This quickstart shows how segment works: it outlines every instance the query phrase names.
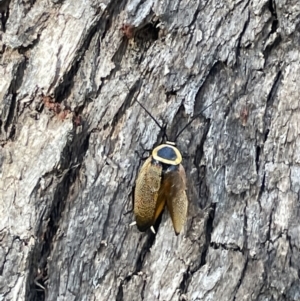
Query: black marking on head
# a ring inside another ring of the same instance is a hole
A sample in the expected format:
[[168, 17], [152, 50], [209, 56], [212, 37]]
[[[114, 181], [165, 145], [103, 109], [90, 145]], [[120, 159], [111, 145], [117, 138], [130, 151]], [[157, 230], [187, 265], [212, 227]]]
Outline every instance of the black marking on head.
[[162, 148], [157, 151], [157, 155], [161, 158], [162, 158], [170, 160], [176, 160], [177, 156], [178, 157], [176, 153], [173, 148], [167, 147], [167, 146]]

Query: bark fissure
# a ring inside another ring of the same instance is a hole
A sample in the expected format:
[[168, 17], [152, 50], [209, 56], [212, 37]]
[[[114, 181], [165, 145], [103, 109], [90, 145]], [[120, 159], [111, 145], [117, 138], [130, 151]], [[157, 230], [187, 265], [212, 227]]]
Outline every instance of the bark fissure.
[[[206, 263], [207, 265], [206, 257], [210, 247], [211, 247], [211, 237], [213, 230], [213, 224], [216, 204], [212, 204], [208, 212], [205, 213], [206, 216], [204, 217], [206, 220], [204, 228], [205, 241], [203, 245], [199, 245], [201, 252], [200, 260], [197, 262], [193, 262], [193, 266], [189, 265], [187, 265], [186, 269], [182, 276], [182, 279], [179, 285], [180, 295], [181, 293], [182, 298], [186, 298], [186, 295], [185, 295], [190, 287], [190, 285], [193, 275], [195, 275]], [[198, 244], [202, 243], [201, 242], [201, 241], [193, 241], [193, 243]]]
[[[57, 173], [44, 175], [45, 180], [48, 176], [52, 179], [53, 175], [56, 180], [50, 182], [59, 182], [53, 195], [53, 203], [46, 216], [43, 213], [43, 218], [46, 222], [44, 226], [42, 224], [37, 228], [40, 232], [44, 227], [45, 231], [42, 233], [38, 233], [39, 241], [35, 244], [30, 261], [31, 263], [31, 271], [27, 280], [29, 289], [26, 293], [28, 300], [43, 300], [46, 298], [47, 288], [46, 280], [48, 279], [48, 258], [53, 250], [53, 246], [55, 245], [55, 240], [59, 237], [58, 232], [64, 213], [68, 197], [71, 191], [71, 187], [76, 180], [79, 171], [81, 167], [81, 163], [88, 148], [87, 139], [84, 139], [84, 135], [80, 135], [72, 138], [69, 143], [62, 152], [60, 168], [61, 172]], [[45, 188], [50, 192], [40, 190], [40, 186], [36, 186], [36, 193], [32, 192], [32, 198], [34, 194], [41, 196], [49, 194], [51, 195], [52, 186]], [[79, 151], [76, 155], [72, 152], [72, 148], [76, 146]], [[45, 292], [39, 291], [40, 287], [39, 284], [46, 288]], [[69, 162], [75, 162], [78, 164], [75, 165]]]
[[[0, 4], [0, 13], [1, 19], [2, 31], [5, 32], [5, 25], [9, 17], [9, 6], [10, 0], [2, 0]], [[1, 54], [1, 50], [0, 52]]]
[[277, 32], [275, 31], [277, 30], [279, 25], [277, 13], [276, 8], [276, 2], [273, 0], [269, 0], [269, 9], [273, 17], [273, 21], [272, 24], [271, 33]]
[[[239, 64], [239, 60], [241, 49], [241, 43], [242, 39], [244, 36], [249, 25], [250, 21], [250, 10], [248, 9], [248, 18], [246, 20], [243, 27], [243, 30], [241, 31], [237, 40], [236, 53], [236, 62], [237, 66]], [[247, 7], [248, 8], [249, 4], [250, 1], [248, 1], [247, 5], [245, 5], [244, 11]]]
[[[54, 202], [46, 220], [47, 222], [45, 226], [46, 228], [44, 233], [40, 233], [41, 240], [37, 242], [34, 249], [32, 253], [31, 264], [37, 268], [32, 270], [33, 274], [29, 276], [28, 281], [28, 286], [32, 288], [27, 292], [28, 300], [38, 300], [43, 297], [39, 294], [35, 295], [35, 294], [31, 292], [35, 290], [39, 287], [35, 284], [36, 281], [43, 286], [47, 287], [44, 280], [48, 278], [48, 274], [47, 259], [51, 253], [53, 247], [54, 239], [57, 234], [59, 228], [60, 220], [64, 211], [65, 205], [66, 207], [65, 200], [67, 197], [69, 190], [64, 189], [70, 186], [70, 180], [73, 176], [71, 171], [66, 173], [60, 184], [57, 186], [57, 190], [54, 194], [54, 199], [57, 202]], [[43, 276], [36, 280], [39, 275]], [[35, 287], [34, 289], [33, 284]]]
[[199, 145], [197, 145], [196, 152], [194, 156], [193, 164], [195, 165], [198, 171], [198, 180], [200, 177], [200, 169], [199, 171], [200, 165], [199, 167], [204, 151], [204, 144], [207, 138], [208, 133], [210, 128], [210, 120], [208, 119], [205, 123], [205, 124], [202, 137], [201, 138]]
[[236, 286], [235, 291], [233, 295], [233, 301], [238, 300], [240, 300], [235, 298], [237, 298], [236, 295], [240, 288], [244, 280], [248, 265], [248, 263], [250, 259], [248, 257], [248, 252], [246, 252], [247, 259], [246, 260], [243, 267], [240, 277], [238, 281], [238, 285]]
[[[8, 134], [6, 140], [13, 140], [14, 138], [15, 132], [15, 128], [17, 121], [17, 97], [17, 91], [20, 87], [22, 83], [26, 67], [26, 64], [24, 60], [20, 62], [16, 68], [16, 71], [14, 80], [12, 81], [7, 94], [11, 94], [10, 103], [8, 110], [8, 112], [4, 125], [4, 132]], [[0, 134], [2, 134], [1, 132], [0, 130]]]

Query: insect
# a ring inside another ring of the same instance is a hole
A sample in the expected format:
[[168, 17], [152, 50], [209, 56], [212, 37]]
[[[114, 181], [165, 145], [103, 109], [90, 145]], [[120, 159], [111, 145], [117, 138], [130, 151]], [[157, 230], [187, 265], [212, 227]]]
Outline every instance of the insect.
[[187, 216], [188, 204], [188, 200], [186, 192], [186, 176], [184, 168], [181, 163], [182, 161], [182, 156], [175, 143], [180, 134], [206, 109], [218, 100], [218, 99], [206, 107], [181, 129], [176, 136], [174, 142], [167, 141], [168, 139], [165, 129], [159, 123], [143, 105], [137, 100], [138, 103], [155, 122], [164, 133], [166, 141], [153, 149], [151, 154], [146, 160], [142, 166], [137, 176], [134, 194], [134, 213], [136, 222], [134, 222], [139, 230], [143, 232], [150, 228], [155, 233], [153, 226], [164, 208], [166, 206], [170, 214], [176, 236], [180, 233], [185, 223]]
[[240, 119], [242, 123], [243, 126], [246, 126], [248, 120], [249, 114], [249, 108], [245, 106], [241, 109], [240, 114]]
[[123, 33], [128, 39], [132, 39], [134, 37], [135, 31], [135, 30], [134, 26], [133, 26], [129, 24], [123, 24], [120, 29]]

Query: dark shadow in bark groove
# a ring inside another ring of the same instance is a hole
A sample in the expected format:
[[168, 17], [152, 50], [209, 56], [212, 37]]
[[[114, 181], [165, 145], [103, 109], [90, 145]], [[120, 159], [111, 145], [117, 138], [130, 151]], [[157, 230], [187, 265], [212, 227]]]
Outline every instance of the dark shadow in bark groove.
[[200, 141], [199, 145], [197, 145], [196, 152], [194, 158], [194, 162], [193, 162], [196, 167], [198, 171], [198, 177], [199, 175], [199, 168], [200, 162], [203, 156], [204, 151], [203, 150], [204, 144], [206, 140], [207, 136], [210, 126], [210, 119], [208, 119], [207, 121], [206, 119], [205, 125], [203, 130], [203, 134]]
[[277, 35], [273, 42], [271, 44], [267, 45], [267, 46], [263, 52], [265, 60], [265, 66], [267, 65], [268, 59], [269, 58], [271, 54], [273, 49], [278, 50], [279, 47], [277, 47], [281, 44], [282, 40], [281, 36], [279, 35]]
[[184, 272], [182, 280], [179, 287], [181, 294], [185, 294], [187, 291], [189, 284], [191, 280], [191, 277], [190, 268], [189, 266], [185, 272]]
[[[84, 57], [85, 53], [89, 48], [92, 40], [97, 33], [102, 29], [102, 38], [109, 29], [111, 25], [111, 22], [109, 18], [105, 19], [101, 18], [94, 26], [91, 26], [89, 31], [86, 35], [86, 38], [81, 47], [82, 48], [78, 48], [77, 54], [78, 55], [74, 56], [73, 64], [69, 71], [63, 76], [63, 80], [59, 83], [53, 82], [52, 86], [56, 85], [54, 92], [54, 97], [57, 102], [61, 102], [69, 97], [72, 93], [74, 85], [74, 78], [80, 68], [81, 62]], [[108, 16], [114, 14], [118, 15], [122, 9], [124, 5], [115, 5], [114, 1], [111, 1], [106, 9], [106, 11]]]
[[[147, 239], [144, 245], [141, 250], [140, 254], [137, 260], [135, 272], [132, 274], [137, 274], [140, 270], [141, 272], [144, 263], [144, 259], [145, 259], [147, 253], [151, 251], [150, 250], [154, 243], [156, 234], [154, 234], [149, 230], [148, 229]], [[155, 226], [154, 226], [156, 233], [161, 220], [161, 215], [156, 222]], [[143, 234], [141, 235], [146, 235], [144, 234]]]
[[[199, 113], [203, 108], [203, 100], [205, 101], [208, 96], [212, 103], [217, 97], [221, 100], [223, 96], [227, 95], [231, 83], [229, 82], [234, 80], [233, 72], [228, 68], [226, 66], [223, 62], [217, 60], [211, 67], [202, 85], [199, 89], [197, 93], [195, 98], [195, 102], [194, 111]], [[213, 95], [215, 91], [213, 90], [216, 85], [221, 92], [222, 90], [222, 95]], [[225, 109], [229, 112], [230, 106]], [[224, 116], [226, 118], [226, 112]]]
[[235, 65], [237, 66], [241, 65], [239, 64], [239, 60], [241, 49], [241, 42], [244, 35], [246, 31], [246, 30], [248, 27], [250, 20], [250, 10], [248, 13], [248, 17], [244, 24], [244, 26], [242, 31], [239, 36], [238, 41], [236, 48], [236, 61]]
[[[62, 215], [66, 205], [66, 201], [69, 193], [70, 187], [77, 177], [79, 168], [75, 169], [70, 169], [64, 176], [61, 182], [58, 186], [53, 198], [53, 203], [48, 217], [43, 218], [47, 221], [46, 232], [37, 234], [41, 241], [35, 245], [30, 261], [31, 270], [29, 275], [28, 282], [29, 289], [26, 294], [26, 300], [31, 301], [39, 301], [44, 300], [47, 287], [45, 283], [48, 277], [47, 259], [49, 256], [53, 247], [53, 240], [57, 233]], [[35, 283], [37, 282], [46, 288], [44, 293], [36, 291], [36, 290], [41, 288]], [[39, 225], [38, 230], [44, 229]]]
[[157, 26], [159, 23], [158, 19], [156, 22], [152, 23], [151, 22], [146, 24], [141, 28], [137, 30], [135, 37], [135, 40], [140, 47], [143, 47], [145, 51], [146, 50], [158, 39], [159, 35], [159, 29]]
[[120, 286], [119, 284], [118, 292], [116, 297], [116, 301], [122, 301], [123, 299], [123, 287], [124, 281], [121, 281]]
[[210, 207], [210, 211], [205, 219], [207, 219], [206, 222], [206, 226], [204, 227], [205, 231], [205, 242], [203, 246], [202, 245], [200, 261], [195, 265], [193, 269], [191, 269], [188, 265], [187, 269], [183, 275], [183, 278], [181, 282], [179, 287], [182, 294], [185, 294], [188, 290], [189, 285], [192, 279], [193, 274], [201, 269], [201, 267], [205, 265], [206, 263], [206, 257], [209, 247], [210, 247], [211, 237], [213, 229], [213, 223], [215, 212], [216, 205], [214, 202]]
[[282, 73], [281, 70], [279, 70], [274, 81], [273, 86], [272, 86], [267, 98], [267, 106], [269, 106], [269, 107], [273, 105], [276, 92], [277, 92], [281, 78]]
[[113, 118], [111, 125], [112, 129], [113, 132], [114, 128], [119, 121], [125, 113], [128, 108], [132, 105], [132, 98], [134, 102], [136, 98], [135, 99], [134, 95], [138, 89], [139, 89], [141, 84], [141, 80], [138, 80], [130, 90], [129, 88], [129, 92], [125, 99], [123, 103], [116, 114]]
[[239, 289], [243, 282], [243, 280], [245, 276], [247, 269], [249, 258], [248, 260], [248, 255], [247, 253], [247, 258], [246, 260], [242, 271], [241, 274], [239, 281], [235, 289], [233, 301], [236, 301], [236, 294], [239, 290]]
[[[201, 258], [200, 267], [206, 264], [206, 258], [207, 252], [211, 242], [211, 237], [213, 230], [213, 223], [215, 214], [216, 204], [217, 203], [212, 203], [210, 207], [210, 210], [208, 218], [206, 225], [206, 229], [205, 234], [206, 238], [205, 241], [205, 245], [203, 246], [203, 250], [201, 256]], [[200, 268], [196, 269], [199, 270], [199, 269]], [[192, 272], [194, 272], [193, 270]]]
[[274, 81], [269, 93], [267, 97], [265, 113], [264, 118], [264, 143], [268, 139], [269, 129], [271, 125], [272, 120], [273, 106], [275, 98], [280, 82], [281, 78], [282, 78], [282, 74], [281, 70], [279, 70]]
[[[153, 234], [149, 229], [148, 234], [148, 236], [146, 241], [144, 245], [141, 250], [140, 254], [138, 258], [135, 270], [132, 274], [127, 276], [124, 280], [121, 281], [119, 286], [118, 288], [118, 292], [116, 297], [116, 301], [122, 301], [123, 299], [123, 286], [124, 284], [129, 282], [132, 278], [132, 276], [137, 275], [142, 269], [145, 257], [150, 250], [155, 240], [155, 234]], [[156, 223], [154, 227], [157, 233], [158, 225], [161, 220], [161, 214]], [[143, 293], [146, 283], [144, 280], [144, 284], [142, 290], [141, 295], [142, 301], [143, 299]], [[147, 235], [147, 234], [143, 234], [146, 235]]]
[[274, 0], [269, 0], [268, 7], [273, 17], [272, 27], [271, 32], [272, 33], [276, 32], [277, 29], [279, 24], [278, 19], [276, 8], [276, 4]]
[[256, 165], [256, 172], [258, 175], [259, 171], [260, 163], [260, 158], [261, 148], [262, 147], [258, 146], [256, 148], [256, 161], [255, 159]]
[[[177, 144], [175, 140], [176, 137], [179, 132], [183, 128], [187, 125], [188, 121], [188, 120], [186, 117], [185, 110], [183, 105], [181, 105], [176, 113], [172, 122], [166, 129], [167, 130], [166, 133], [168, 137], [169, 141], [174, 142]], [[180, 138], [180, 136], [176, 138]], [[185, 129], [188, 130], [188, 129], [189, 128]]]
[[[62, 174], [50, 175], [56, 179], [62, 178], [53, 195], [52, 204], [47, 216], [42, 216], [41, 223], [47, 223], [44, 225], [41, 224], [37, 226], [37, 230], [36, 237], [41, 241], [37, 241], [34, 247], [29, 260], [30, 271], [27, 280], [26, 301], [44, 301], [48, 290], [45, 283], [48, 277], [48, 271], [47, 260], [53, 248], [54, 239], [57, 234], [62, 216], [71, 190], [71, 186], [76, 182], [81, 165], [81, 163], [88, 148], [88, 136], [83, 140], [84, 134], [72, 139], [71, 145], [67, 145], [62, 153], [61, 159], [62, 157], [61, 167], [63, 171]], [[38, 191], [40, 187], [36, 187], [35, 192], [38, 195], [42, 193]], [[44, 292], [39, 291], [41, 288], [39, 284], [46, 288]], [[71, 167], [72, 161], [77, 163], [75, 167]], [[48, 191], [42, 191], [45, 196]], [[49, 191], [48, 195], [51, 195], [51, 191]], [[46, 228], [45, 232], [41, 233], [45, 228]], [[36, 212], [40, 211], [37, 207]], [[50, 187], [51, 190], [52, 185]]]
[[[21, 85], [23, 80], [24, 73], [26, 68], [26, 64], [24, 59], [18, 66], [16, 71], [16, 75], [9, 88], [8, 95], [11, 94], [11, 99], [8, 114], [4, 124], [4, 132], [6, 132], [8, 137], [8, 140], [14, 140], [15, 132], [15, 124], [17, 121], [17, 104], [16, 99], [18, 94], [17, 92]], [[1, 128], [0, 130], [0, 134], [2, 134]]]
[[[1, 19], [0, 19], [2, 27], [3, 32], [5, 32], [5, 26], [7, 21], [9, 17], [9, 6], [10, 0], [2, 0], [0, 4], [0, 13]], [[0, 29], [1, 31], [1, 27]]]

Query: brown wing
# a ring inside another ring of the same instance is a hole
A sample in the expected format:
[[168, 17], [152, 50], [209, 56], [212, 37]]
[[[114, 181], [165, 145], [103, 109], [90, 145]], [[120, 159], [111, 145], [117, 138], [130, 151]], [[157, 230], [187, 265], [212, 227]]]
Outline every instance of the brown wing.
[[158, 197], [158, 193], [161, 186], [162, 172], [162, 168], [161, 164], [154, 164], [150, 161], [152, 161], [151, 155], [145, 162], [142, 167], [139, 173], [136, 181], [136, 185], [134, 195], [134, 212], [138, 229], [141, 231], [145, 231], [152, 226], [164, 207], [165, 203], [164, 199]]
[[185, 171], [181, 163], [178, 170], [165, 173], [164, 175], [163, 184], [164, 190], [166, 195], [167, 205], [172, 221], [173, 225], [176, 235], [180, 233], [185, 223], [187, 214], [188, 205], [188, 201], [186, 193], [186, 178]]

